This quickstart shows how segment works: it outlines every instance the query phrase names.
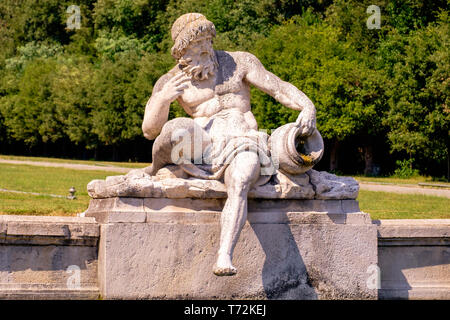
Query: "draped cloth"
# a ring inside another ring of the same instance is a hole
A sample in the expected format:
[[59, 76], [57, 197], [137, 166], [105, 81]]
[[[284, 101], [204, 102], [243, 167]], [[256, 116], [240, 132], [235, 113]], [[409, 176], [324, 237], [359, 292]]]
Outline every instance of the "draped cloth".
[[203, 150], [203, 165], [196, 165], [192, 163], [186, 163], [180, 164], [183, 170], [192, 176], [204, 179], [213, 179], [218, 180], [222, 178], [226, 169], [240, 152], [253, 152], [258, 155], [261, 167], [261, 175], [255, 185], [262, 185], [268, 182], [272, 175], [276, 173], [270, 154], [270, 150], [268, 144], [269, 135], [262, 131], [257, 131], [250, 128], [244, 117], [242, 112], [237, 109], [225, 109], [210, 117], [206, 123], [202, 125], [202, 129], [210, 138], [211, 143]]

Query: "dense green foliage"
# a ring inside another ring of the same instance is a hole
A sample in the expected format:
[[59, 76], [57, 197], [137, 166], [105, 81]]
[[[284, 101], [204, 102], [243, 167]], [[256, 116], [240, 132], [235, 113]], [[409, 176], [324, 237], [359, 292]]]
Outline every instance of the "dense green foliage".
[[[317, 124], [328, 149], [320, 168], [342, 171], [376, 173], [377, 166], [384, 173], [394, 172], [396, 161], [408, 160], [411, 168], [437, 177], [448, 176], [450, 116], [449, 100], [450, 74], [448, 1], [395, 0], [365, 1], [347, 0], [323, 1], [301, 0], [160, 0], [43, 0], [5, 0], [0, 3], [0, 152], [46, 155], [150, 160], [150, 145], [142, 138], [141, 123], [145, 104], [157, 79], [175, 64], [169, 53], [172, 44], [169, 33], [172, 24], [179, 15], [188, 12], [201, 12], [216, 25], [215, 49], [249, 51], [257, 56], [270, 71], [295, 85], [309, 96], [317, 108]], [[296, 118], [299, 113], [281, 106], [277, 101], [256, 89], [252, 89], [252, 108], [260, 128], [272, 129]], [[368, 17], [367, 8], [374, 3], [381, 8], [381, 29], [369, 29], [366, 24]], [[70, 15], [65, 9], [74, 4], [81, 8], [81, 29], [66, 29], [66, 22]], [[183, 115], [182, 109], [175, 103], [170, 112], [171, 117]]]

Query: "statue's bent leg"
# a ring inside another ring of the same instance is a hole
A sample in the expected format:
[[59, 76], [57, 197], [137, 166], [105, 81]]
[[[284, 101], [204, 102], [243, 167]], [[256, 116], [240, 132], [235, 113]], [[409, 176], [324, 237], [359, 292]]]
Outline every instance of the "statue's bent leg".
[[247, 194], [253, 184], [259, 178], [260, 172], [260, 167], [259, 158], [257, 154], [253, 152], [240, 152], [233, 160], [225, 173], [225, 182], [227, 189], [228, 198], [223, 209], [221, 216], [221, 225], [220, 246], [218, 252], [218, 256], [216, 264], [214, 268], [214, 274], [221, 276], [234, 275], [237, 271], [232, 264], [232, 256], [234, 248], [238, 240], [241, 231], [247, 218]]
[[187, 135], [182, 138], [189, 140], [192, 149], [190, 157], [194, 160], [195, 154], [195, 143], [199, 143], [194, 139], [196, 135], [200, 135], [200, 143], [197, 147], [201, 153], [210, 140], [208, 135], [192, 118], [176, 118], [169, 121], [164, 125], [160, 134], [153, 143], [152, 154], [152, 166], [145, 168], [145, 172], [151, 175], [156, 175], [158, 170], [169, 164], [173, 164], [176, 159], [172, 159], [172, 150], [179, 142], [177, 138], [179, 134], [184, 132]]

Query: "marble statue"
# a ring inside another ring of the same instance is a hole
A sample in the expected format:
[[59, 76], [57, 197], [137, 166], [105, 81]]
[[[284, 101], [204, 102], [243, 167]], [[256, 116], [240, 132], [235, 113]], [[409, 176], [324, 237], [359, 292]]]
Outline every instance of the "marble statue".
[[[218, 276], [234, 275], [237, 271], [232, 262], [233, 251], [247, 217], [247, 199], [250, 189], [265, 185], [278, 170], [290, 175], [299, 175], [311, 169], [323, 155], [323, 142], [316, 128], [316, 107], [305, 94], [294, 86], [266, 70], [259, 60], [252, 53], [219, 51], [213, 49], [213, 40], [216, 34], [214, 24], [201, 14], [189, 13], [178, 18], [170, 31], [174, 43], [171, 52], [178, 64], [159, 79], [154, 86], [152, 94], [146, 106], [142, 129], [145, 137], [150, 140], [156, 139], [153, 146], [153, 165], [145, 169], [145, 174], [155, 177], [160, 169], [176, 164], [186, 176], [206, 180], [222, 181], [226, 188], [226, 200], [221, 216], [221, 226], [220, 243], [213, 272]], [[286, 107], [300, 111], [297, 121], [279, 128], [270, 136], [263, 131], [258, 131], [257, 124], [250, 105], [250, 89], [252, 85], [270, 95]], [[191, 118], [178, 118], [168, 121], [170, 104], [176, 100]]]
[[[171, 32], [174, 43], [172, 54], [177, 61], [177, 65], [155, 83], [152, 94], [146, 105], [142, 128], [145, 138], [154, 140], [152, 154], [153, 164], [147, 168], [131, 170], [127, 175], [108, 177], [104, 180], [93, 180], [86, 186], [92, 199], [87, 215], [97, 216], [109, 211], [132, 212], [139, 211], [145, 215], [148, 208], [146, 204], [165, 199], [185, 203], [187, 211], [191, 209], [189, 199], [203, 200], [216, 199], [218, 204], [224, 202], [220, 218], [220, 241], [213, 273], [218, 276], [228, 276], [236, 274], [237, 270], [232, 263], [233, 252], [247, 218], [248, 199], [287, 200], [335, 200], [357, 199], [359, 184], [351, 177], [341, 177], [325, 172], [319, 172], [311, 169], [321, 159], [324, 149], [323, 140], [316, 128], [316, 112], [314, 104], [303, 92], [269, 72], [254, 55], [246, 52], [231, 52], [214, 50], [212, 44], [216, 33], [214, 24], [198, 13], [188, 13], [178, 18], [173, 25]], [[250, 88], [251, 84], [273, 97], [283, 105], [300, 112], [296, 121], [281, 126], [269, 134], [263, 130], [259, 130], [250, 106]], [[170, 104], [176, 100], [191, 118], [183, 117], [168, 120]], [[127, 199], [140, 204], [133, 208], [116, 206], [122, 201], [114, 199]]]
[[[214, 50], [212, 44], [216, 33], [214, 24], [197, 12], [180, 16], [174, 23], [171, 32], [173, 41], [172, 54], [178, 63], [154, 84], [152, 94], [146, 105], [142, 127], [145, 138], [153, 141], [151, 166], [90, 182], [86, 187], [91, 200], [83, 216], [94, 217], [101, 230], [98, 254], [99, 285], [102, 296], [111, 299], [209, 299], [213, 298], [234, 299], [309, 299], [376, 298], [378, 290], [367, 287], [367, 269], [377, 264], [377, 227], [366, 213], [360, 212], [357, 200], [359, 185], [355, 179], [312, 169], [324, 154], [323, 140], [317, 129], [315, 106], [303, 92], [265, 69], [259, 60], [251, 53]], [[252, 85], [270, 95], [283, 105], [299, 112], [298, 118], [271, 131], [258, 127], [250, 105], [250, 89]], [[179, 117], [169, 121], [169, 108], [175, 100], [190, 117]], [[226, 279], [215, 276], [234, 276]]]

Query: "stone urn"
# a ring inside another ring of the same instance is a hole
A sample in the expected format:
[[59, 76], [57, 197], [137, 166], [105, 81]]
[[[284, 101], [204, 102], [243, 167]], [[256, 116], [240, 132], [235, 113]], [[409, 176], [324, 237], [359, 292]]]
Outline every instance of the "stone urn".
[[297, 127], [295, 123], [289, 123], [276, 129], [271, 135], [269, 141], [272, 157], [275, 163], [279, 165], [279, 170], [289, 174], [301, 174], [311, 169], [316, 164], [319, 162], [323, 155], [324, 149], [324, 145], [322, 137], [317, 129], [309, 136], [303, 136], [300, 134], [301, 130]]

